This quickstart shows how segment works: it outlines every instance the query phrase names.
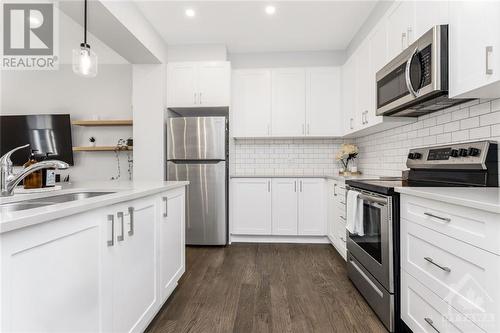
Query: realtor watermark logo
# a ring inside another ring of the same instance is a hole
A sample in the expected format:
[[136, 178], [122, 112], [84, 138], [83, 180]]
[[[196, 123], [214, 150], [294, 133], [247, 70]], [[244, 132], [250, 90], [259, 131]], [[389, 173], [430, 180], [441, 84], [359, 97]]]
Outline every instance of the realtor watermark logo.
[[2, 55], [0, 66], [1, 70], [53, 70], [58, 69], [58, 22], [54, 3], [44, 2], [29, 3], [25, 2], [12, 2], [10, 3], [3, 3], [1, 16], [3, 22], [2, 27], [3, 31], [1, 35]]

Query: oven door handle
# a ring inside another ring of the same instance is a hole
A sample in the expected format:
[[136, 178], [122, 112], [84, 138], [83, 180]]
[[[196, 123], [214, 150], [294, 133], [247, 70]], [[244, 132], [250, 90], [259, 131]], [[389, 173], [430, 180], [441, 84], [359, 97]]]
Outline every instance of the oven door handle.
[[387, 199], [368, 195], [360, 193], [358, 197], [363, 200], [365, 200], [371, 202], [377, 203], [382, 205], [386, 205], [388, 203], [387, 200]]

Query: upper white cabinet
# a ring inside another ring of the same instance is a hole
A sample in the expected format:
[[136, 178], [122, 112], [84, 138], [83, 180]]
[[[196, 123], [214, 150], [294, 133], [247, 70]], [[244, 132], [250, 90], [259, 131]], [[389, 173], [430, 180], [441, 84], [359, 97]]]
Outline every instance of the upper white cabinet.
[[315, 67], [313, 68], [292, 68], [237, 70], [233, 70], [232, 109], [232, 137], [334, 137], [343, 135], [340, 89], [341, 78], [340, 67]]
[[415, 40], [417, 39], [429, 30], [436, 25], [443, 25], [449, 23], [449, 1], [415, 1]]
[[397, 55], [411, 44], [415, 39], [415, 1], [398, 1], [390, 10], [386, 20], [388, 37], [388, 53], [390, 60]]
[[235, 137], [262, 137], [269, 136], [271, 132], [271, 71], [266, 69], [260, 70], [234, 70], [232, 78], [232, 117], [231, 121], [232, 125], [232, 135]]
[[471, 98], [500, 98], [500, 2], [496, 1], [450, 1], [449, 52], [450, 83], [449, 88], [450, 97]]
[[367, 117], [370, 112], [375, 112], [373, 101], [371, 100], [371, 96], [373, 95], [371, 82], [376, 79], [371, 75], [371, 57], [369, 43], [365, 43], [360, 46], [355, 55], [356, 72], [355, 76], [356, 86], [354, 95], [355, 97], [355, 113], [357, 114], [356, 121], [354, 125], [355, 129], [362, 128], [368, 125]]
[[170, 108], [195, 107], [218, 107], [229, 106], [230, 102], [230, 62], [174, 62], [167, 64], [167, 106]]
[[306, 96], [305, 89], [306, 85], [305, 72], [304, 68], [288, 68], [284, 69], [278, 69], [272, 70], [272, 119], [271, 124], [272, 130], [271, 132], [273, 137], [292, 137], [305, 135], [305, 118]]
[[341, 108], [341, 71], [339, 67], [320, 67], [316, 68], [310, 68], [306, 69], [306, 136], [343, 136], [343, 124]]
[[348, 133], [352, 132], [356, 130], [357, 118], [355, 101], [356, 85], [356, 69], [355, 56], [353, 55], [345, 63], [342, 68], [342, 107], [343, 113], [344, 133]]

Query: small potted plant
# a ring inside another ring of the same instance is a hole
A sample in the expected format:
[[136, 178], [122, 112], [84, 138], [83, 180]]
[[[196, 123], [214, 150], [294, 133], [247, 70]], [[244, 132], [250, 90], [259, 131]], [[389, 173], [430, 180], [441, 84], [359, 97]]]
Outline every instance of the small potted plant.
[[350, 171], [349, 166], [349, 162], [357, 157], [359, 151], [357, 146], [353, 144], [342, 144], [341, 149], [337, 152], [336, 156], [336, 160], [341, 162], [342, 166], [342, 170], [341, 168], [340, 173], [342, 175], [348, 175], [352, 173], [357, 173], [357, 167], [355, 170], [351, 169]]

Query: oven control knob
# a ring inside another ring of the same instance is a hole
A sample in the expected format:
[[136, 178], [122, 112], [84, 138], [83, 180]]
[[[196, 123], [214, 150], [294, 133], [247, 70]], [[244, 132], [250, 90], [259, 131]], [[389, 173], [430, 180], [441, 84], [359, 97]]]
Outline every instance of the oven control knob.
[[468, 155], [471, 156], [478, 156], [480, 154], [480, 150], [478, 148], [470, 147], [469, 147], [468, 151]]
[[462, 148], [460, 149], [459, 150], [459, 156], [464, 157], [465, 157], [469, 154], [468, 153], [467, 149], [463, 148]]
[[414, 154], [414, 159], [420, 159], [422, 156], [422, 154], [417, 152], [415, 153]]
[[414, 158], [414, 153], [409, 153], [407, 158], [411, 160], [415, 159]]
[[459, 151], [456, 149], [452, 149], [450, 152], [450, 156], [455, 158], [459, 156]]

